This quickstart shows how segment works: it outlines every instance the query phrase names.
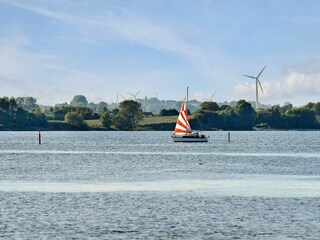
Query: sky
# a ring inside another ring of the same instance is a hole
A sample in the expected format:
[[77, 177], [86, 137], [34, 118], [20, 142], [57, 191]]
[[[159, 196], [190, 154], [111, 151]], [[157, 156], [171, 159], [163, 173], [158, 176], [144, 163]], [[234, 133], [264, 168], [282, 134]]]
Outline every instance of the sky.
[[0, 96], [32, 96], [37, 98], [39, 104], [52, 105], [71, 101], [74, 95], [85, 95], [89, 102], [116, 102], [118, 93], [120, 101], [140, 91], [136, 98], [157, 97], [161, 100], [182, 100], [186, 95], [186, 88], [189, 87], [189, 98], [203, 101], [211, 98], [214, 93], [213, 101], [222, 102], [243, 99], [250, 101], [255, 101], [255, 81], [242, 75], [257, 75], [265, 65], [268, 65], [259, 78], [265, 94], [259, 93], [259, 100], [265, 104], [283, 104], [288, 101], [297, 106], [320, 101], [320, 1], [316, 0], [243, 0], [239, 1], [227, 0], [126, 0], [120, 1], [84, 0], [0, 0]]

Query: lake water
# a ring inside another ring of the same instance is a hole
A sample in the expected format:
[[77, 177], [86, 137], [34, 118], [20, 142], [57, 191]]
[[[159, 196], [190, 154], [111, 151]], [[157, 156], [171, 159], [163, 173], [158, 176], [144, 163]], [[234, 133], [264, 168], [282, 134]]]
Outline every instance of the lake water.
[[173, 143], [170, 137], [171, 132], [42, 132], [42, 145], [38, 145], [38, 132], [0, 132], [0, 237], [12, 239], [92, 238], [111, 239], [320, 239], [320, 132], [299, 131], [271, 132], [231, 132], [231, 143], [227, 143], [227, 132], [210, 132], [211, 139], [209, 143]]

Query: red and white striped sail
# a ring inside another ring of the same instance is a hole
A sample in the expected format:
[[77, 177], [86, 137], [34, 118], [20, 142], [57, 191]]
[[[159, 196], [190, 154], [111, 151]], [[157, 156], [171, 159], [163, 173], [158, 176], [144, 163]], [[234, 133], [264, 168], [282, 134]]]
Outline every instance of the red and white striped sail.
[[175, 128], [174, 132], [174, 136], [185, 135], [192, 133], [192, 131], [188, 120], [187, 111], [187, 103], [186, 99], [185, 99], [182, 105], [177, 122]]

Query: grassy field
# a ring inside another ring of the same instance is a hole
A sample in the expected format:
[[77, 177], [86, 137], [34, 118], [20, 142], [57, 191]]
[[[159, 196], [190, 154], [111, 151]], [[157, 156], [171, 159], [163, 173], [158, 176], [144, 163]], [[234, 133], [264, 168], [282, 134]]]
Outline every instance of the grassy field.
[[102, 127], [99, 119], [94, 119], [96, 120], [85, 120], [85, 123], [91, 128], [98, 128]]
[[[177, 119], [177, 116], [156, 116], [152, 117], [146, 117], [138, 124], [142, 126], [145, 125], [157, 124], [170, 123], [175, 123]], [[89, 127], [96, 128], [102, 127], [99, 119], [95, 120], [85, 120], [85, 122]]]
[[[138, 124], [142, 126], [147, 125], [157, 124], [168, 123], [174, 123], [177, 121], [177, 117], [179, 116], [157, 116], [153, 117], [146, 117]], [[99, 119], [94, 119], [96, 120], [85, 120], [85, 123], [90, 127], [94, 128], [98, 128], [102, 127]]]
[[[155, 116], [153, 117], [149, 117], [143, 118], [143, 119], [139, 124], [138, 130], [172, 130], [177, 119], [177, 116]], [[102, 126], [101, 125], [100, 120], [85, 120], [85, 122], [90, 128], [98, 130], [103, 130]]]
[[139, 124], [138, 130], [145, 130], [164, 131], [168, 131], [174, 129], [175, 124], [177, 119], [177, 116], [156, 116], [152, 117], [147, 117], [142, 120]]
[[139, 125], [149, 125], [154, 124], [171, 123], [175, 123], [177, 119], [177, 116], [156, 116], [152, 117], [147, 117], [142, 120]]

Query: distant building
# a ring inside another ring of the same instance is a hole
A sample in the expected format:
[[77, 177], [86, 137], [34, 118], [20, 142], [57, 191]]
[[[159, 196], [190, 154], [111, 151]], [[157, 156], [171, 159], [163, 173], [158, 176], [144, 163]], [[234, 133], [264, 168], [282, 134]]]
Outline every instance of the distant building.
[[142, 113], [144, 117], [152, 117], [155, 115], [151, 112], [144, 112]]

